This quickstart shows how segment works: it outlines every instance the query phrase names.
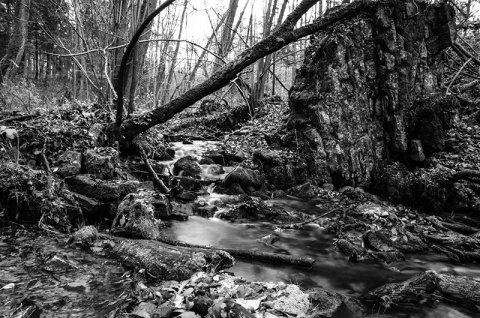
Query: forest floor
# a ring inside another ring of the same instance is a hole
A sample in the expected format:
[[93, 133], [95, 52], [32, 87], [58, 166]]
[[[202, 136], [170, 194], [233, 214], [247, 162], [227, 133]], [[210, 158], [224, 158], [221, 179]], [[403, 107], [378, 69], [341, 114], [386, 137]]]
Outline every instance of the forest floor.
[[[99, 149], [97, 142], [103, 124], [112, 120], [108, 110], [76, 105], [65, 109], [27, 113], [4, 112], [0, 124], [0, 193], [2, 197], [0, 201], [0, 249], [5, 251], [0, 258], [0, 300], [4, 301], [0, 316], [26, 317], [34, 313], [77, 312], [78, 316], [87, 311], [94, 316], [122, 317], [126, 313], [142, 317], [192, 317], [209, 315], [215, 317], [242, 315], [246, 317], [305, 316], [334, 316], [342, 312], [347, 317], [382, 316], [369, 314], [374, 308], [390, 309], [402, 303], [419, 307], [440, 301], [457, 307], [465, 317], [478, 314], [480, 303], [478, 283], [474, 280], [466, 282], [458, 274], [424, 272], [405, 282], [381, 286], [357, 298], [318, 288], [305, 291], [291, 284], [251, 283], [223, 272], [208, 271], [183, 280], [150, 281], [145, 273], [145, 263], [133, 263], [138, 270], [125, 272], [104, 253], [103, 249], [113, 241], [98, 234], [85, 238], [69, 234], [85, 225], [94, 224], [99, 232], [107, 233], [119, 215], [116, 210], [121, 197], [106, 201], [92, 193], [75, 195], [79, 189], [68, 182], [77, 176], [67, 176], [71, 168], [81, 175], [85, 173], [84, 158], [77, 162], [65, 153], [84, 153], [88, 149]], [[448, 263], [467, 264], [480, 262], [480, 228], [475, 214], [434, 214], [403, 204], [393, 203], [361, 188], [347, 187], [336, 189], [330, 184], [315, 186], [308, 183], [282, 191], [265, 183], [259, 190], [219, 206], [230, 221], [271, 222], [278, 229], [300, 229], [306, 225], [316, 224], [335, 236], [333, 248], [342, 253], [353, 263], [375, 262], [392, 271], [398, 271], [394, 265], [412, 254], [441, 255]], [[152, 166], [157, 167], [154, 153], [169, 147], [169, 142], [178, 141], [188, 144], [195, 140], [217, 140], [221, 145], [219, 151], [242, 159], [223, 164], [224, 168], [233, 165], [233, 172], [243, 167], [257, 172], [262, 165], [253, 157], [256, 152], [271, 151], [282, 158], [296, 158], [299, 149], [271, 148], [264, 137], [284, 129], [288, 116], [288, 106], [283, 102], [272, 98], [263, 105], [256, 115], [240, 123], [228, 117], [225, 112], [205, 112], [195, 109], [180, 114], [165, 125], [149, 132], [145, 137], [152, 147], [148, 152]], [[477, 170], [480, 165], [480, 152], [478, 112], [464, 111], [446, 137], [446, 151], [435, 154], [417, 171], [440, 169], [451, 171]], [[113, 177], [114, 183], [129, 182], [135, 176], [141, 175], [139, 188], [153, 188], [146, 168], [139, 174], [138, 167], [143, 163], [139, 156], [113, 157], [114, 176], [95, 178], [95, 187]], [[186, 189], [190, 183], [184, 182], [180, 190], [171, 195], [175, 217], [181, 219], [183, 214], [192, 214], [193, 204], [183, 194], [194, 194], [194, 198], [207, 192], [205, 187]], [[264, 200], [288, 197], [314, 202], [321, 212], [310, 214], [291, 208], [287, 210], [265, 205]], [[48, 284], [59, 286], [71, 299], [56, 295], [39, 297]], [[155, 169], [168, 188], [176, 188], [173, 176]], [[109, 281], [107, 288], [93, 291], [91, 281], [99, 283]], [[403, 313], [405, 317], [421, 317], [424, 311]], [[72, 303], [80, 288], [87, 297]], [[263, 237], [266, 244], [275, 245], [276, 236]], [[104, 273], [95, 259], [100, 256], [107, 269]], [[89, 306], [95, 296], [103, 299], [104, 303]], [[84, 210], [79, 221], [78, 206]], [[85, 202], [94, 206], [89, 212]], [[64, 192], [65, 183], [71, 191]], [[392, 317], [400, 316], [393, 310]]]

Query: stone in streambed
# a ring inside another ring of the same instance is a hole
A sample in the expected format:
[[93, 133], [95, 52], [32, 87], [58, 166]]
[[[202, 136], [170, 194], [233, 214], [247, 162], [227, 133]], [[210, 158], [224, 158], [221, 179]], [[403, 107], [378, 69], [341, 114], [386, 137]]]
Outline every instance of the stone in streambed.
[[310, 317], [336, 317], [345, 315], [349, 317], [365, 317], [365, 307], [358, 302], [347, 296], [317, 287], [318, 288], [313, 288], [307, 291], [313, 310], [310, 315]]
[[195, 203], [192, 207], [192, 210], [193, 214], [198, 215], [202, 217], [209, 218], [213, 217], [216, 211], [217, 212], [218, 211], [218, 207], [213, 205], [208, 205], [204, 203], [200, 202], [197, 202], [199, 203]]
[[260, 172], [246, 168], [238, 167], [226, 176], [224, 180], [223, 185], [228, 188], [232, 185], [236, 184], [240, 185], [240, 186], [245, 193], [250, 193], [253, 191], [261, 189], [265, 182], [265, 178]]
[[175, 163], [173, 169], [173, 174], [185, 177], [192, 177], [198, 179], [200, 178], [200, 175], [202, 170], [200, 166], [197, 162], [196, 159], [191, 156], [186, 156], [181, 158], [176, 162]]
[[183, 201], [187, 201], [190, 202], [195, 200], [198, 196], [198, 195], [196, 192], [184, 190], [185, 191], [183, 191], [176, 195], [176, 199], [177, 198]]
[[207, 151], [203, 156], [205, 157], [202, 160], [210, 159], [213, 163], [218, 164], [223, 166], [226, 164], [224, 156], [220, 153], [216, 151]]
[[267, 216], [272, 213], [271, 209], [264, 203], [264, 201], [256, 197], [240, 196], [245, 199], [241, 203], [237, 204], [226, 213], [222, 213], [219, 217], [223, 219], [230, 220], [246, 219], [250, 220], [254, 220], [263, 219]]
[[208, 314], [208, 309], [213, 305], [213, 301], [211, 298], [201, 295], [197, 296], [193, 299], [193, 305], [191, 309], [194, 312], [202, 316], [202, 317]]

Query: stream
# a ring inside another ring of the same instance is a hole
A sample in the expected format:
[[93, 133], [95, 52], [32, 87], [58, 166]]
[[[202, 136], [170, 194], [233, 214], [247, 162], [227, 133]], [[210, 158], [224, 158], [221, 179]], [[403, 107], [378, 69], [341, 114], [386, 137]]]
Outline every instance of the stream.
[[[209, 218], [190, 216], [188, 222], [173, 221], [172, 226], [164, 229], [165, 236], [189, 243], [225, 248], [242, 249], [311, 257], [317, 260], [312, 269], [285, 265], [238, 261], [229, 271], [250, 281], [279, 281], [298, 284], [302, 288], [320, 287], [353, 296], [359, 296], [363, 293], [386, 283], [402, 281], [425, 270], [468, 276], [480, 280], [480, 267], [471, 265], [457, 265], [446, 262], [443, 256], [407, 255], [407, 260], [386, 265], [371, 261], [349, 263], [348, 257], [332, 249], [334, 237], [316, 224], [306, 225], [300, 230], [284, 230], [276, 232], [280, 239], [272, 245], [264, 244], [260, 239], [275, 232], [275, 224], [266, 223], [231, 223], [215, 217]], [[23, 225], [0, 232], [0, 317], [103, 317], [128, 296], [124, 294], [132, 280], [116, 261], [94, 255], [80, 249], [67, 248], [66, 240], [48, 234], [29, 231]], [[175, 160], [186, 155], [200, 157], [205, 151], [219, 148], [219, 142], [196, 141], [189, 145], [174, 143], [176, 157], [174, 161], [164, 163], [171, 166]], [[314, 203], [290, 197], [282, 200], [267, 200], [267, 204], [293, 208], [312, 214], [322, 212]], [[425, 308], [420, 314], [416, 311], [414, 317], [470, 317], [444, 304], [433, 308]], [[12, 313], [11, 308], [29, 303], [40, 303], [42, 308], [31, 306], [31, 313]], [[211, 204], [229, 197], [211, 192], [199, 199]], [[214, 176], [209, 174], [209, 165], [202, 165], [204, 179], [223, 177], [234, 168], [225, 167], [225, 174]], [[68, 262], [59, 262], [51, 256], [58, 253]], [[400, 317], [412, 317], [408, 314]]]
[[[275, 253], [282, 253], [297, 256], [308, 256], [317, 260], [313, 268], [304, 268], [292, 266], [250, 262], [237, 260], [235, 266], [228, 270], [250, 281], [266, 281], [294, 283], [305, 289], [319, 287], [354, 296], [359, 296], [363, 293], [387, 283], [402, 281], [426, 270], [465, 276], [480, 279], [480, 267], [473, 265], [461, 265], [448, 263], [445, 257], [434, 255], [406, 255], [406, 260], [383, 265], [373, 261], [363, 261], [355, 264], [348, 261], [348, 257], [334, 250], [333, 245], [334, 236], [325, 232], [323, 228], [313, 224], [305, 226], [300, 230], [283, 230], [277, 233], [280, 239], [272, 245], [267, 245], [258, 240], [275, 231], [275, 225], [267, 223], [233, 223], [214, 217], [209, 219], [191, 215], [187, 222], [174, 221], [171, 227], [163, 230], [167, 236], [187, 243], [226, 248], [253, 250]], [[210, 142], [196, 141], [192, 144], [173, 143], [176, 154], [175, 160], [188, 154], [199, 159], [204, 152], [218, 148], [218, 143]], [[288, 207], [310, 214], [323, 212], [314, 203], [292, 197], [287, 199], [267, 200], [267, 204]], [[424, 315], [430, 317], [469, 317], [453, 308], [443, 305], [434, 309], [425, 309]], [[211, 203], [217, 200], [227, 199], [227, 195], [211, 194], [200, 199]], [[202, 177], [208, 177], [208, 165], [202, 165], [203, 171]], [[226, 175], [231, 169], [225, 166]]]

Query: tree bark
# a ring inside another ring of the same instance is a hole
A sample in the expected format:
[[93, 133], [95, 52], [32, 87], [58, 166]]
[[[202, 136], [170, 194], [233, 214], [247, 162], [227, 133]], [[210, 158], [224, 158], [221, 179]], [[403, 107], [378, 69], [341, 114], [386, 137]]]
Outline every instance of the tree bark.
[[0, 84], [11, 76], [13, 71], [17, 69], [22, 59], [27, 39], [28, 31], [28, 22], [30, 7], [30, 0], [17, 0], [15, 8], [15, 18], [11, 35], [7, 48], [6, 53], [0, 61]]
[[357, 16], [374, 8], [376, 3], [369, 0], [359, 0], [330, 12], [321, 19], [316, 20], [310, 24], [295, 29], [295, 25], [298, 21], [305, 13], [309, 9], [316, 4], [318, 0], [303, 0], [295, 9], [275, 31], [269, 36], [252, 47], [240, 54], [237, 59], [225, 65], [205, 81], [197, 85], [182, 95], [172, 100], [166, 104], [151, 111], [127, 120], [122, 123], [118, 113], [122, 109], [117, 109], [117, 124], [121, 123], [118, 130], [114, 129], [112, 130], [117, 133], [116, 138], [123, 142], [131, 141], [138, 134], [145, 131], [154, 126], [165, 122], [197, 101], [225, 86], [231, 81], [236, 78], [241, 71], [259, 59], [278, 50], [295, 41], [306, 36], [313, 34], [337, 22], [350, 17]]

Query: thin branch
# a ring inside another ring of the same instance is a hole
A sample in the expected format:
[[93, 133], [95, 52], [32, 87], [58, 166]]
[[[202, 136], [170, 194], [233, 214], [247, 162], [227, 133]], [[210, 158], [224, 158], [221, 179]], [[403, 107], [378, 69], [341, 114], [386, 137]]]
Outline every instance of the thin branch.
[[469, 62], [473, 59], [471, 58], [469, 58], [462, 66], [455, 75], [453, 79], [450, 82], [446, 90], [446, 93], [444, 94], [448, 95], [449, 93], [450, 88], [458, 76]]

